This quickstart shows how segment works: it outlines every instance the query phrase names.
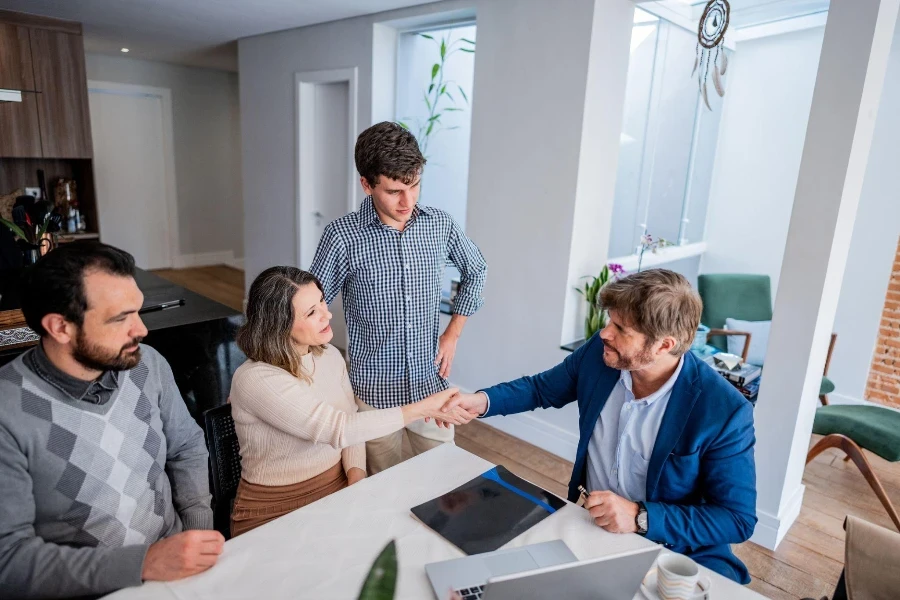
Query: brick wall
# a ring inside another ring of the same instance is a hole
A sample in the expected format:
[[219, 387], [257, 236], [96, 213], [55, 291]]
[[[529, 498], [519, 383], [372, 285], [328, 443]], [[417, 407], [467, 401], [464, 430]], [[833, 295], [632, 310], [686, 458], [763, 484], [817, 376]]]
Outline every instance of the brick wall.
[[866, 399], [894, 407], [900, 408], [900, 244], [898, 244], [881, 320], [878, 338], [866, 386]]

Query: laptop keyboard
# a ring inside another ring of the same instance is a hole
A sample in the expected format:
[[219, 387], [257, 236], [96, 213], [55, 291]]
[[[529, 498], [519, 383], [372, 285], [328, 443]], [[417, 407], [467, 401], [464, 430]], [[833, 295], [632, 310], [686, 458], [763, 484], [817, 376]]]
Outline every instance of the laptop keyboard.
[[456, 591], [457, 595], [458, 593], [463, 600], [480, 600], [482, 597], [484, 589], [484, 586], [478, 586], [470, 588], [464, 588]]

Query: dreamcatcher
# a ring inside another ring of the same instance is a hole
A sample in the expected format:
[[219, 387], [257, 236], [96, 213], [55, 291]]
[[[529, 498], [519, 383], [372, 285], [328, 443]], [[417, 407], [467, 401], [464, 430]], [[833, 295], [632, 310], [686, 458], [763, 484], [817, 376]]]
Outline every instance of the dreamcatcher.
[[725, 92], [721, 77], [725, 75], [728, 65], [728, 61], [724, 47], [724, 37], [729, 24], [730, 14], [730, 5], [728, 0], [709, 0], [702, 14], [698, 29], [698, 41], [695, 61], [691, 77], [699, 71], [698, 82], [703, 99], [707, 108], [711, 111], [707, 88], [707, 83], [710, 69], [712, 65], [712, 78], [715, 89], [719, 96], [723, 97]]

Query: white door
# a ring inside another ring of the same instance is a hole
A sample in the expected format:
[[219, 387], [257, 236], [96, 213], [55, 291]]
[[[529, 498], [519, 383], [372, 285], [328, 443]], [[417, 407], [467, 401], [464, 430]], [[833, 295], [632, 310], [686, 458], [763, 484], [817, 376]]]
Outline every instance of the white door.
[[168, 268], [172, 266], [171, 233], [169, 229], [169, 209], [167, 195], [167, 178], [164, 130], [165, 123], [163, 99], [160, 95], [104, 89], [99, 85], [88, 90], [94, 154], [94, 172], [101, 236], [102, 241], [127, 251], [133, 255], [138, 266], [145, 269]]
[[[348, 181], [354, 174], [349, 170], [353, 149], [349, 143], [349, 127], [348, 118], [350, 87], [347, 81], [311, 84], [311, 91], [303, 96], [313, 103], [312, 127], [306, 128], [303, 133], [311, 135], [311, 147], [310, 160], [304, 163], [302, 177], [309, 177], [310, 202], [300, 210], [309, 211], [304, 217], [312, 227], [303, 228], [312, 234], [301, 237], [301, 242], [304, 246], [303, 256], [313, 257], [324, 228], [334, 219], [344, 216], [349, 212]], [[341, 295], [329, 307], [333, 314], [332, 325], [334, 333], [333, 345], [343, 349], [347, 348], [347, 335]]]

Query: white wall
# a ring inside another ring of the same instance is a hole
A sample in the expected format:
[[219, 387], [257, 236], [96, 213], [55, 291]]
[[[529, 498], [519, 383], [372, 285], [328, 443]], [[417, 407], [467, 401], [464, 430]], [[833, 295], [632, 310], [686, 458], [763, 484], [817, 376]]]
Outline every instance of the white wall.
[[296, 255], [295, 129], [295, 96], [293, 85], [295, 73], [356, 67], [358, 71], [358, 133], [372, 124], [373, 110], [382, 119], [393, 117], [387, 105], [394, 97], [395, 83], [392, 79], [384, 83], [391, 88], [373, 93], [373, 69], [382, 73], [388, 68], [389, 58], [373, 55], [373, 37], [377, 33], [380, 49], [390, 54], [386, 46], [394, 38], [379, 22], [464, 9], [474, 10], [474, 0], [470, 2], [454, 1], [365, 16], [242, 39], [238, 43], [239, 59], [243, 184], [245, 203], [244, 237], [245, 241], [245, 280], [248, 286], [263, 269], [276, 264], [294, 264]]
[[[771, 275], [774, 299], [780, 273], [824, 28], [818, 28], [737, 43], [723, 119], [707, 228], [708, 250], [701, 263], [701, 272], [761, 273]], [[837, 388], [833, 402], [862, 402], [900, 228], [900, 203], [895, 192], [900, 186], [900, 174], [895, 166], [900, 162], [900, 118], [892, 108], [900, 104], [900, 43], [894, 42], [857, 217], [834, 327], [838, 337], [829, 373]]]
[[[294, 93], [292, 87], [295, 72], [352, 67], [359, 69], [359, 129], [372, 124], [373, 98], [381, 92], [373, 83], [373, 31], [375, 23], [430, 14], [475, 9], [478, 26], [466, 232], [482, 249], [489, 264], [485, 307], [471, 318], [460, 342], [451, 380], [464, 388], [473, 389], [552, 367], [566, 356], [558, 347], [565, 302], [577, 196], [586, 196], [585, 173], [580, 173], [582, 151], [601, 158], [606, 147], [618, 148], [633, 9], [631, 0], [605, 0], [596, 3], [604, 13], [594, 15], [595, 0], [569, 0], [564, 11], [544, 0], [473, 0], [466, 2], [450, 2], [346, 20], [240, 40], [239, 55], [245, 203], [246, 275], [248, 282], [264, 268], [274, 264], [292, 264], [295, 256]], [[575, 405], [564, 411], [548, 411], [519, 428], [500, 424], [530, 440], [571, 458], [577, 438], [577, 413]], [[618, 108], [619, 118], [610, 124], [585, 111], [585, 99], [591, 94]], [[606, 177], [594, 186], [595, 198], [611, 204], [614, 180]], [[620, 82], [596, 78], [588, 90], [589, 73], [594, 69], [601, 74], [621, 72]], [[586, 124], [612, 139], [584, 141], [583, 134]], [[602, 249], [608, 247], [607, 233], [602, 234]]]
[[900, 182], [900, 114], [895, 108], [900, 105], [900, 27], [895, 33], [871, 150], [840, 296], [834, 330], [838, 335], [829, 375], [837, 386], [833, 401], [864, 401], [865, 386], [876, 342], [884, 302], [900, 231], [900, 201], [898, 195]]
[[87, 79], [92, 80], [166, 88], [172, 91], [175, 163], [180, 246], [187, 265], [214, 255], [243, 257], [243, 207], [241, 179], [238, 78], [236, 73], [94, 54], [86, 54]]
[[771, 275], [774, 298], [780, 272], [823, 38], [824, 27], [740, 42], [729, 67], [727, 95], [725, 99], [706, 226], [707, 251], [700, 266], [703, 273], [754, 273]]

